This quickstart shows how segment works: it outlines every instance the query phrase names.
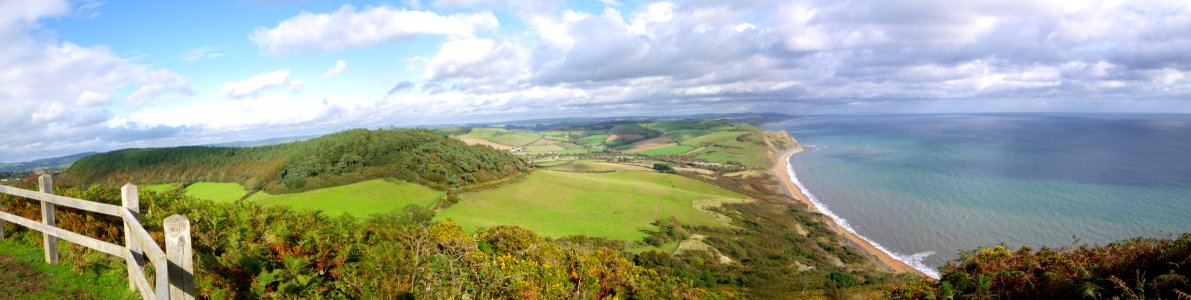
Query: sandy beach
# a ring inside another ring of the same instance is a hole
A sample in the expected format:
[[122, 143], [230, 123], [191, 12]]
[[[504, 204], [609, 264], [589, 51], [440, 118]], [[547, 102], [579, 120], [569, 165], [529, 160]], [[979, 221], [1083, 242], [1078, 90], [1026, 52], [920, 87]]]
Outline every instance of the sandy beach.
[[[884, 265], [898, 273], [912, 273], [927, 277], [924, 273], [880, 250], [872, 244], [858, 235], [848, 231], [832, 221], [831, 227], [838, 233], [844, 236], [855, 244], [860, 246], [867, 253], [875, 257]], [[780, 178], [786, 191], [796, 199], [805, 204], [813, 211], [819, 212], [818, 207], [813, 203], [810, 200], [794, 182], [790, 176], [789, 167], [787, 161], [793, 155], [803, 150], [795, 149], [782, 154], [776, 161], [772, 171]]]

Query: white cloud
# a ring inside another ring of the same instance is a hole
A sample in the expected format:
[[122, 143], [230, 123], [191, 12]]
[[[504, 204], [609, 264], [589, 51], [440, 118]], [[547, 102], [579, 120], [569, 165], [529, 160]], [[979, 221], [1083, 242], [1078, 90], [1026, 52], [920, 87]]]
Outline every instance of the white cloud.
[[[194, 94], [190, 87], [189, 79], [175, 73], [165, 70], [153, 70], [140, 73], [134, 80], [142, 85], [141, 87], [132, 93], [128, 98], [127, 105], [137, 106], [145, 104], [158, 99], [165, 95], [165, 101], [175, 100], [181, 96], [190, 96]], [[173, 99], [168, 96], [175, 96]]]
[[462, 39], [445, 42], [434, 57], [427, 62], [425, 70], [422, 76], [424, 80], [433, 81], [459, 77], [475, 78], [494, 77], [502, 77], [506, 75], [515, 62], [517, 54], [514, 46], [507, 43], [498, 43], [490, 39]]
[[188, 50], [178, 55], [178, 56], [185, 61], [190, 62], [211, 58], [221, 57], [226, 55], [226, 52], [214, 47], [204, 47]]
[[317, 50], [326, 51], [364, 47], [386, 42], [409, 38], [419, 35], [439, 35], [457, 37], [473, 37], [478, 30], [499, 28], [499, 22], [491, 12], [484, 12], [444, 16], [433, 12], [396, 9], [387, 6], [371, 7], [357, 12], [355, 8], [349, 5], [345, 5], [335, 12], [315, 14], [305, 12], [284, 21], [272, 28], [257, 28], [250, 38], [264, 53], [277, 54], [303, 50]]
[[11, 30], [13, 25], [32, 23], [43, 17], [56, 16], [64, 15], [71, 12], [69, 2], [60, 0], [48, 0], [44, 1], [0, 1], [0, 30]]
[[301, 87], [304, 83], [300, 80], [289, 81], [290, 70], [286, 69], [259, 74], [247, 79], [229, 82], [224, 84], [220, 91], [220, 95], [226, 98], [240, 98], [250, 96], [257, 96], [261, 92], [269, 89], [288, 86], [292, 88]]
[[334, 66], [328, 70], [322, 75], [322, 79], [325, 80], [335, 77], [347, 70], [347, 66], [344, 60], [340, 59], [341, 60], [337, 60]]
[[87, 107], [93, 106], [104, 105], [110, 103], [112, 99], [107, 93], [91, 91], [86, 91], [79, 95], [76, 101], [76, 105]]
[[[44, 147], [61, 150], [163, 145], [169, 142], [225, 141], [235, 136], [252, 137], [287, 129], [291, 136], [326, 129], [458, 121], [469, 122], [534, 115], [570, 116], [670, 114], [745, 111], [773, 111], [803, 113], [910, 112], [926, 106], [936, 111], [1086, 110], [1091, 111], [1188, 111], [1191, 104], [1191, 7], [1180, 1], [1032, 1], [1028, 0], [972, 1], [861, 0], [851, 1], [695, 1], [653, 2], [553, 10], [569, 3], [550, 1], [496, 0], [421, 1], [430, 11], [415, 11], [385, 6], [297, 14], [272, 26], [258, 29], [250, 37], [263, 54], [351, 49], [431, 35], [442, 41], [433, 54], [405, 57], [352, 56], [354, 73], [363, 67], [392, 68], [375, 81], [362, 80], [309, 88], [290, 75], [312, 73], [326, 80], [343, 74], [347, 63], [338, 59], [329, 69], [278, 71], [240, 78], [201, 78], [225, 82], [218, 96], [177, 102], [191, 95], [188, 76], [150, 67], [103, 46], [54, 41], [55, 33], [42, 29], [39, 19], [75, 16], [64, 2], [0, 2], [0, 85], [0, 133], [15, 142], [0, 145], [0, 156], [6, 159]], [[496, 15], [516, 17], [525, 27], [500, 28]], [[223, 51], [201, 48], [178, 59], [209, 57]]]
[[4, 104], [0, 118], [0, 136], [8, 137], [9, 143], [0, 146], [0, 160], [7, 161], [52, 153], [77, 150], [89, 141], [116, 134], [103, 124], [112, 117], [112, 110], [136, 110], [142, 104], [190, 96], [189, 82], [185, 77], [166, 69], [154, 68], [140, 63], [134, 58], [121, 57], [102, 44], [89, 46], [58, 40], [56, 32], [43, 27], [40, 21], [49, 18], [93, 16], [95, 5], [91, 2], [76, 3], [79, 7], [72, 9], [71, 2], [48, 0], [44, 1], [0, 1], [0, 60], [0, 103]]

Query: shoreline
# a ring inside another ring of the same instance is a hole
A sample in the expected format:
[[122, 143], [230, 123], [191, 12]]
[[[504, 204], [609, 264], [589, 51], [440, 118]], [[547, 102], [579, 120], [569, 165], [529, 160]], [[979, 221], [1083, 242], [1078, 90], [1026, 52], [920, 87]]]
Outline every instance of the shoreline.
[[[855, 232], [849, 227], [841, 226], [840, 221], [832, 218], [832, 229], [844, 236], [867, 253], [877, 258], [880, 263], [896, 273], [910, 273], [929, 278], [938, 278], [938, 273], [928, 267], [929, 273], [916, 267], [898, 258], [887, 250]], [[800, 147], [782, 153], [772, 170], [782, 181], [782, 186], [790, 196], [800, 202], [805, 204], [815, 212], [825, 214], [819, 204], [812, 200], [803, 192], [804, 188], [796, 183], [793, 170], [789, 165], [789, 160], [795, 154], [804, 150]]]

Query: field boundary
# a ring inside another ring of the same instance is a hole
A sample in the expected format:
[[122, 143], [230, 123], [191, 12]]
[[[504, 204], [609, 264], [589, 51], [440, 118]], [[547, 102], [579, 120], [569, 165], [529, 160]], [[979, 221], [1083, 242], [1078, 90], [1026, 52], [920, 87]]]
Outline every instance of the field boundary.
[[[4, 220], [42, 233], [45, 259], [48, 264], [58, 264], [58, 240], [64, 240], [124, 259], [128, 266], [129, 289], [139, 292], [143, 299], [195, 299], [193, 280], [194, 276], [189, 219], [181, 215], [172, 215], [164, 220], [165, 241], [166, 249], [162, 250], [140, 222], [138, 186], [127, 184], [121, 188], [122, 206], [108, 204], [54, 195], [51, 175], [45, 174], [38, 177], [39, 191], [33, 191], [0, 185], [0, 193], [41, 201], [41, 222], [0, 211], [0, 240], [4, 240]], [[126, 245], [121, 246], [56, 227], [56, 205], [122, 218]], [[155, 281], [152, 286], [146, 276], [146, 257], [153, 267]]]

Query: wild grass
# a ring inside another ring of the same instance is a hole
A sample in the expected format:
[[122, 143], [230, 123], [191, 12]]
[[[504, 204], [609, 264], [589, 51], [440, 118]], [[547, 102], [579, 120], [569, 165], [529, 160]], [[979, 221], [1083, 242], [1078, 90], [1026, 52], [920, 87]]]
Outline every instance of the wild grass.
[[[127, 281], [124, 269], [108, 268], [103, 264], [94, 264], [93, 261], [108, 260], [103, 253], [84, 252], [77, 246], [65, 241], [59, 241], [61, 263], [52, 265], [45, 263], [43, 249], [34, 245], [40, 244], [41, 235], [26, 231], [15, 234], [10, 231], [7, 239], [0, 242], [0, 298], [5, 299], [139, 299], [127, 289]], [[69, 262], [77, 260], [84, 262], [78, 265]]]

